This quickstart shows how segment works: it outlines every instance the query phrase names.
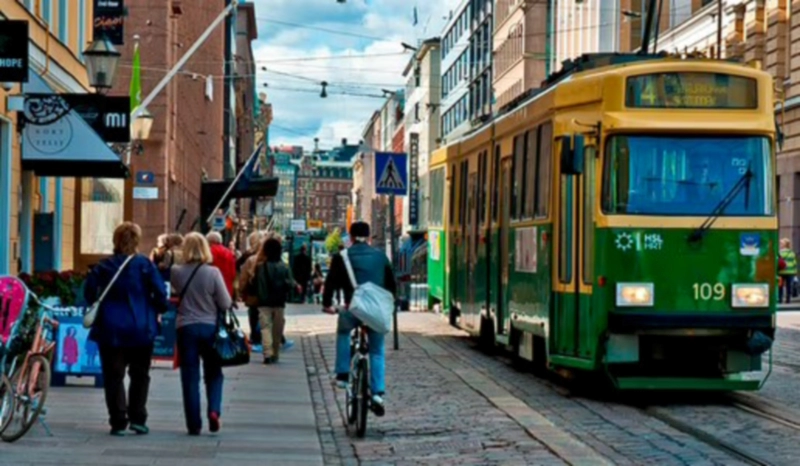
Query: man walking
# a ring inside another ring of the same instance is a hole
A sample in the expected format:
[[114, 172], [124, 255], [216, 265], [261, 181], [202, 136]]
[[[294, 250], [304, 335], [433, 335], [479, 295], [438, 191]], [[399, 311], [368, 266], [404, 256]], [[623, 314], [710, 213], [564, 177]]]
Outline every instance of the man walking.
[[301, 287], [302, 288], [301, 295], [301, 303], [307, 303], [308, 287], [312, 270], [311, 258], [307, 254], [307, 246], [304, 244], [301, 248], [300, 254], [295, 257], [292, 271], [294, 278]]

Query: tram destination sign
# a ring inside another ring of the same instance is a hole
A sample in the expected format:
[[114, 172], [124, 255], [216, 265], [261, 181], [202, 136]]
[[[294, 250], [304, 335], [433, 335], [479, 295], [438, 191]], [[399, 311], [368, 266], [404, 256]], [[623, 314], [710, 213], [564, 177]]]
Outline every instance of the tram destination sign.
[[671, 73], [659, 73], [628, 77], [626, 85], [626, 106], [630, 108], [679, 109], [756, 109], [758, 105], [757, 80], [750, 78], [718, 73], [675, 72]]

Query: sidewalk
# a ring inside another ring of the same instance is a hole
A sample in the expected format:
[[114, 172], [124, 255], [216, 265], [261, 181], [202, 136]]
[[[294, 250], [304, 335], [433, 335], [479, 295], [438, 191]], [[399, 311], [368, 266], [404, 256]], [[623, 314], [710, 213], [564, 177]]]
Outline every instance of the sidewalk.
[[[225, 378], [221, 432], [216, 435], [208, 434], [206, 420], [201, 437], [189, 437], [185, 430], [179, 372], [171, 370], [171, 363], [157, 363], [151, 373], [152, 379], [148, 406], [150, 435], [119, 438], [109, 436], [103, 391], [89, 386], [72, 386], [50, 389], [47, 402], [48, 414], [47, 420], [54, 437], [48, 437], [40, 425], [35, 425], [25, 438], [13, 444], [0, 444], [0, 465], [16, 466], [73, 465], [89, 466], [112, 465], [163, 465], [220, 466], [241, 464], [322, 465], [322, 454], [299, 337], [295, 339], [297, 346], [281, 356], [281, 363], [274, 366], [262, 366], [261, 355], [254, 355], [250, 365], [225, 370]], [[79, 383], [91, 384], [91, 380], [74, 379]]]

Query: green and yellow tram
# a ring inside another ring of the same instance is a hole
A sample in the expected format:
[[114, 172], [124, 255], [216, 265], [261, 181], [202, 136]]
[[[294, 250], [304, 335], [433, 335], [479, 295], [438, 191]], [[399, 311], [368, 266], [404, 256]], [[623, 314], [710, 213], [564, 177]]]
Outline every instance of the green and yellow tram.
[[519, 357], [562, 371], [605, 372], [619, 389], [672, 389], [755, 390], [763, 381], [762, 355], [770, 349], [775, 330], [777, 229], [775, 185], [775, 128], [773, 77], [756, 69], [728, 62], [648, 56], [604, 65], [593, 59], [576, 60], [575, 69], [488, 124], [434, 154], [431, 167], [446, 176], [438, 188], [444, 198], [441, 230], [430, 228], [430, 290], [451, 311], [451, 321], [475, 335], [486, 349], [505, 347]]

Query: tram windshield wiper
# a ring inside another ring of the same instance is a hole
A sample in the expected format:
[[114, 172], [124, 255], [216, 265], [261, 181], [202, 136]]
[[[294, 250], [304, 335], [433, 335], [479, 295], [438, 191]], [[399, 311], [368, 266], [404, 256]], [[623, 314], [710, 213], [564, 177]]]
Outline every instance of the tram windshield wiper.
[[688, 240], [690, 242], [700, 241], [718, 218], [724, 213], [725, 209], [729, 206], [743, 188], [745, 191], [745, 209], [749, 209], [750, 187], [754, 174], [748, 164], [747, 170], [726, 195], [711, 212], [704, 222], [689, 235]]

